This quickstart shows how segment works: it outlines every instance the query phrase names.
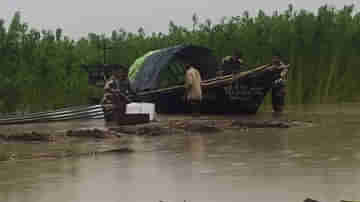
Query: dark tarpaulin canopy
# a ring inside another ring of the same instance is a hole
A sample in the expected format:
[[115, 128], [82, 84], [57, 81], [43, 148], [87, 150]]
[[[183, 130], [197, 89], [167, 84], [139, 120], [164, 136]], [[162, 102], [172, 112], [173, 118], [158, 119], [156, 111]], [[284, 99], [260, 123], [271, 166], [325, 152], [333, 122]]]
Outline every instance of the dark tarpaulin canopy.
[[[211, 50], [207, 48], [199, 46], [191, 45], [179, 45], [173, 47], [152, 51], [137, 59], [134, 63], [130, 68], [129, 73], [129, 78], [132, 89], [137, 92], [147, 90], [155, 89], [159, 88], [159, 80], [160, 74], [164, 71], [169, 71], [169, 64], [175, 59], [180, 61], [185, 64], [189, 64], [193, 65], [198, 68], [204, 80], [205, 79], [215, 77], [217, 64], [216, 59], [213, 55]], [[184, 76], [182, 75], [176, 75], [179, 76]]]

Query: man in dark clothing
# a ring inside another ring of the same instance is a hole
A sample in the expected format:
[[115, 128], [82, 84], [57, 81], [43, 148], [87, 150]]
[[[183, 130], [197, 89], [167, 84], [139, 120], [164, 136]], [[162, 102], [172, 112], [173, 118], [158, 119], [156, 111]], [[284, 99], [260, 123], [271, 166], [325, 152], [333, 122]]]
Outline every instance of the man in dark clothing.
[[127, 72], [124, 70], [123, 69], [119, 70], [113, 71], [112, 75], [105, 85], [104, 90], [109, 92], [113, 90], [119, 90], [121, 93], [128, 94], [130, 93], [130, 84], [128, 79]]
[[246, 71], [247, 69], [247, 68], [244, 61], [242, 52], [238, 50], [233, 54], [235, 55], [231, 56], [227, 56], [222, 59], [222, 70], [224, 74], [228, 74], [237, 73], [241, 71]]
[[131, 102], [130, 101], [128, 97], [129, 91], [130, 91], [128, 78], [127, 75], [126, 71], [122, 70], [118, 70], [113, 72], [111, 77], [110, 78], [106, 83], [104, 87], [104, 91], [105, 91], [103, 99], [101, 103], [105, 114], [105, 118], [107, 121], [111, 121], [113, 119], [118, 120], [125, 115], [126, 109], [126, 105]]
[[[284, 110], [285, 102], [285, 98], [287, 93], [286, 90], [286, 77], [288, 70], [286, 67], [280, 74], [280, 78], [276, 80], [272, 89], [272, 100], [273, 110], [276, 112], [281, 112]], [[274, 54], [272, 58], [272, 65], [279, 66], [279, 67], [284, 65], [279, 54]]]

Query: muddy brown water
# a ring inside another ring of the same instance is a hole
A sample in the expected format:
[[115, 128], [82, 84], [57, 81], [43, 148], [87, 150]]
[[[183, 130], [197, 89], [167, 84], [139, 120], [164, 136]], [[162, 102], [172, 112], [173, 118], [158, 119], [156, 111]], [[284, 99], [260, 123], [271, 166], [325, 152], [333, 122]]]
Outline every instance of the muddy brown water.
[[[337, 202], [341, 200], [360, 200], [360, 104], [342, 104], [344, 105], [290, 107], [281, 118], [287, 119], [311, 121], [313, 125], [286, 129], [256, 129], [229, 131], [213, 134], [185, 134], [155, 137], [133, 137], [130, 146], [136, 152], [124, 154], [91, 155], [83, 157], [45, 160], [10, 161], [0, 163], [0, 201], [10, 202], [157, 202], [161, 200], [165, 202], [227, 202], [279, 202], [302, 201], [308, 197], [326, 202]], [[50, 124], [42, 124], [36, 126], [38, 130], [62, 130], [68, 127], [102, 127], [104, 122], [98, 121]], [[0, 144], [0, 150], [36, 150], [42, 147], [52, 147], [52, 145], [30, 144]], [[271, 113], [265, 112], [246, 118], [257, 119], [275, 119]], [[35, 126], [26, 125], [15, 127], [1, 127], [0, 131], [25, 130]]]

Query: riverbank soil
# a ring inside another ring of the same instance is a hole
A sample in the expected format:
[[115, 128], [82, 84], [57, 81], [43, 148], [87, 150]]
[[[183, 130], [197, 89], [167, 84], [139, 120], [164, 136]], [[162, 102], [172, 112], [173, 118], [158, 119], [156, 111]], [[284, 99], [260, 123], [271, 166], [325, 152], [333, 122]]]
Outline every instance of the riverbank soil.
[[32, 124], [0, 126], [0, 143], [2, 146], [0, 150], [0, 161], [9, 161], [29, 159], [59, 158], [83, 155], [93, 155], [102, 153], [117, 152], [121, 153], [126, 152], [132, 152], [131, 147], [132, 137], [137, 136], [147, 136], [151, 137], [155, 136], [174, 135], [209, 134], [220, 133], [226, 130], [233, 130], [246, 131], [250, 129], [261, 128], [284, 128], [304, 126], [306, 123], [288, 120], [280, 117], [263, 118], [256, 116], [206, 116], [196, 117], [181, 115], [159, 115], [156, 121], [144, 124], [119, 126], [113, 123], [107, 123], [102, 120], [90, 120]]

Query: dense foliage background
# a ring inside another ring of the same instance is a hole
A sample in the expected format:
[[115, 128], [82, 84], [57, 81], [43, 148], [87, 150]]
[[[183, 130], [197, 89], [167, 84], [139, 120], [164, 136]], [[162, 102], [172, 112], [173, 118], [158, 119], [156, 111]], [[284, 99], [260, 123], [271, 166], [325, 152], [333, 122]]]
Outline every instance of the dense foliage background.
[[360, 93], [360, 79], [356, 79], [360, 72], [360, 13], [354, 13], [354, 6], [346, 6], [340, 10], [326, 6], [319, 8], [317, 13], [312, 13], [305, 10], [296, 10], [291, 6], [283, 13], [274, 12], [270, 17], [260, 10], [256, 17], [250, 17], [247, 11], [240, 16], [224, 18], [219, 24], [213, 24], [210, 20], [200, 21], [196, 15], [192, 16], [193, 25], [192, 29], [179, 26], [173, 22], [169, 22], [169, 30], [168, 34], [158, 33], [146, 34], [141, 27], [137, 33], [131, 33], [121, 29], [113, 31], [110, 37], [91, 33], [87, 36], [75, 41], [63, 35], [61, 29], [40, 31], [29, 27], [27, 23], [22, 22], [20, 12], [15, 14], [9, 26], [5, 28], [4, 21], [0, 19], [0, 111], [28, 110], [34, 111], [68, 105], [84, 104], [88, 101], [88, 97], [97, 91], [88, 85], [87, 74], [81, 67], [82, 64], [99, 64], [103, 62], [103, 54], [102, 47], [104, 43], [113, 48], [107, 54], [107, 63], [117, 63], [129, 66], [138, 57], [150, 50], [166, 47], [183, 43], [190, 43], [205, 46], [214, 50], [216, 56], [219, 60], [224, 56], [232, 54], [235, 49], [241, 49], [244, 53], [247, 63], [252, 66], [268, 63], [275, 49], [292, 65], [289, 76], [288, 95], [287, 102], [293, 104], [304, 103], [322, 103], [352, 101], [356, 101]]

